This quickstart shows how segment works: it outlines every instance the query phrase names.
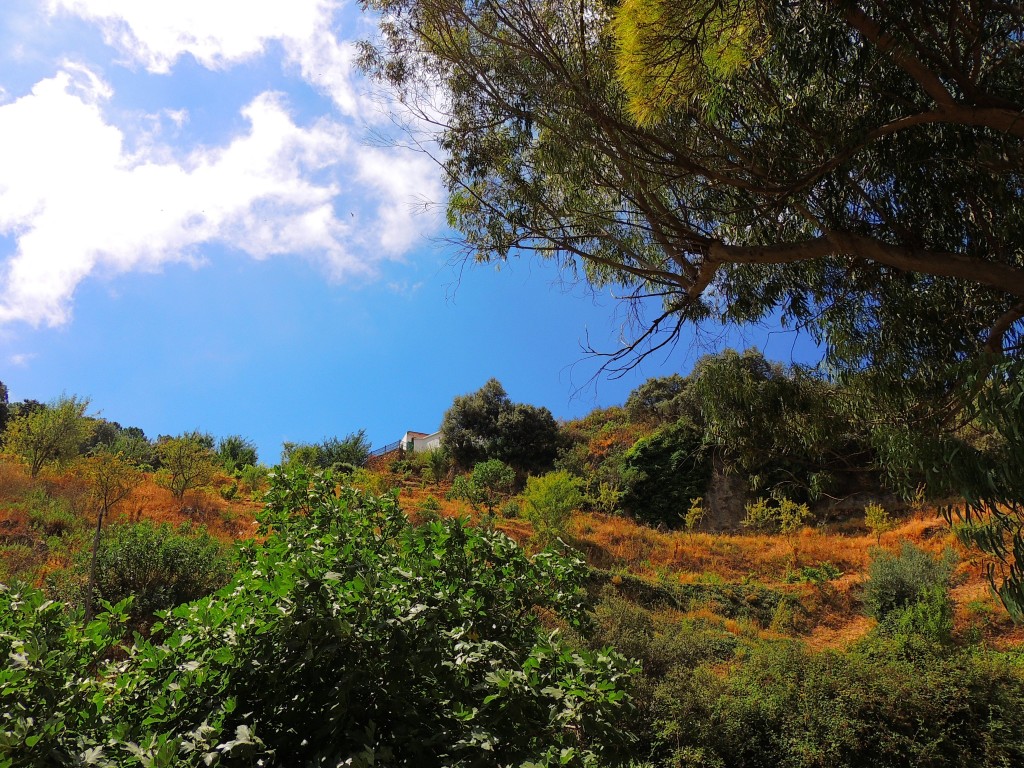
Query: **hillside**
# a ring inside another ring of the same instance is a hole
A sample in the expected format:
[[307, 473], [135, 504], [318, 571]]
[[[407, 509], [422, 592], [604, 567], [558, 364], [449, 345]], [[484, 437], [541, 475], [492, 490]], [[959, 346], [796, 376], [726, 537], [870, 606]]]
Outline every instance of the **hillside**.
[[[256, 755], [276, 766], [281, 754], [387, 764], [453, 755], [451, 765], [792, 766], [1012, 765], [1024, 757], [1024, 627], [1014, 624], [988, 583], [992, 557], [964, 543], [925, 492], [900, 502], [852, 420], [840, 418], [833, 385], [768, 368], [751, 354], [711, 360], [758, 371], [738, 402], [704, 397], [700, 376], [650, 381], [625, 404], [558, 425], [546, 410], [512, 403], [497, 382], [453, 402], [445, 433], [466, 438], [462, 466], [456, 439], [442, 452], [391, 452], [361, 466], [370, 451], [362, 431], [311, 445], [285, 444], [284, 463], [268, 470], [243, 438], [192, 433], [150, 441], [140, 431], [83, 415], [82, 400], [14, 407], [0, 469], [0, 651], [21, 660], [0, 676], [1, 765], [37, 765], [49, 752], [76, 759], [110, 753], [110, 765], [223, 763], [237, 765]], [[30, 438], [63, 414], [68, 420], [66, 452], [33, 464]], [[95, 591], [88, 589], [97, 513], [106, 507], [96, 555]], [[311, 739], [299, 736], [310, 721], [324, 723]]]
[[[812, 648], [840, 648], [864, 636], [876, 622], [864, 616], [860, 595], [876, 539], [859, 520], [851, 519], [827, 525], [803, 527], [794, 538], [745, 531], [701, 532], [657, 530], [618, 515], [576, 510], [566, 530], [566, 542], [584, 555], [591, 568], [634, 577], [664, 589], [690, 585], [757, 585], [795, 597], [804, 609], [797, 622], [773, 622], [767, 616], [738, 625], [729, 614], [716, 617], [733, 632], [797, 638]], [[75, 472], [53, 472], [33, 481], [19, 464], [9, 460], [0, 462], [0, 582], [21, 578], [43, 587], [53, 574], [76, 566], [76, 557], [87, 545], [95, 520], [88, 503], [86, 482]], [[1010, 648], [1024, 641], [1024, 627], [1015, 625], [992, 594], [985, 575], [986, 557], [961, 545], [934, 507], [924, 507], [904, 515], [894, 529], [881, 535], [880, 547], [894, 552], [907, 541], [935, 555], [951, 549], [958, 558], [952, 595], [956, 606], [956, 634], [963, 638], [981, 638], [993, 647]], [[217, 489], [231, 487], [232, 479], [223, 474], [207, 489], [192, 493], [181, 503], [149, 474], [109, 523], [116, 525], [142, 521], [207, 532], [224, 546], [253, 536], [260, 505], [258, 491], [249, 498], [224, 499]], [[424, 501], [437, 505], [436, 515], [480, 521], [481, 515], [464, 502], [446, 498], [451, 483], [432, 483], [384, 470], [364, 476], [361, 485], [371, 491], [397, 489], [402, 507], [415, 521], [424, 519]], [[534, 529], [526, 519], [498, 517], [490, 524], [530, 549]], [[683, 615], [715, 617], [714, 599], [693, 605]]]

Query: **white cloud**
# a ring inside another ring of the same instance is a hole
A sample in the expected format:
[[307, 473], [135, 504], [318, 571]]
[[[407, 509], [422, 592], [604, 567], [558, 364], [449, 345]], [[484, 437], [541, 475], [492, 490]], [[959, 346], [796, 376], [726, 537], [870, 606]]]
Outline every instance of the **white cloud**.
[[430, 223], [414, 220], [407, 201], [412, 193], [438, 194], [436, 175], [429, 161], [361, 147], [339, 123], [324, 119], [306, 128], [295, 124], [278, 95], [265, 93], [257, 97], [242, 111], [250, 127], [223, 147], [197, 149], [181, 157], [168, 146], [143, 141], [135, 152], [127, 152], [125, 131], [109, 122], [103, 107], [112, 94], [110, 88], [87, 68], [66, 65], [55, 77], [38, 82], [30, 94], [0, 108], [0, 233], [16, 238], [17, 248], [0, 271], [0, 323], [21, 320], [35, 325], [67, 322], [75, 288], [90, 275], [155, 269], [170, 261], [201, 261], [201, 246], [218, 241], [262, 259], [283, 254], [303, 254], [321, 261], [333, 277], [372, 273], [382, 259], [399, 257]]
[[190, 54], [206, 68], [223, 68], [260, 54], [271, 40], [307, 38], [340, 3], [335, 0], [144, 0], [48, 0], [49, 13], [67, 12], [99, 23], [107, 41], [153, 72], [167, 72], [181, 55]]
[[349, 41], [339, 39], [334, 29], [338, 13], [345, 4], [339, 0], [179, 0], [159, 2], [135, 0], [48, 0], [50, 13], [69, 13], [99, 24], [108, 44], [154, 73], [168, 73], [181, 56], [189, 54], [207, 69], [222, 69], [263, 54], [272, 42], [282, 44], [287, 62], [298, 67], [304, 79], [330, 97], [342, 113], [371, 121], [379, 119], [369, 100], [359, 90], [354, 70], [355, 46]]

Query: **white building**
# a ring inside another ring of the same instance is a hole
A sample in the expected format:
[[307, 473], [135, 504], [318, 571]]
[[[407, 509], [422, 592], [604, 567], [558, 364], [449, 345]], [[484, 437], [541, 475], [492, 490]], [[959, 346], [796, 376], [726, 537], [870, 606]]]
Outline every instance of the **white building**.
[[400, 442], [403, 450], [418, 453], [439, 449], [441, 446], [441, 432], [427, 433], [407, 431]]

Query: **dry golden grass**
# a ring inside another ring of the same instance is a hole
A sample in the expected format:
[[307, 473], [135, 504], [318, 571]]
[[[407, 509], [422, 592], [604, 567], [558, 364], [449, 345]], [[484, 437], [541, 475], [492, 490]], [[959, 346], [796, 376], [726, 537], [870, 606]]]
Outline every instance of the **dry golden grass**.
[[[44, 471], [36, 478], [31, 478], [20, 462], [0, 460], [0, 544], [3, 560], [0, 564], [0, 579], [21, 578], [42, 586], [48, 575], [72, 566], [76, 547], [84, 546], [91, 538], [96, 512], [87, 482], [74, 468]], [[157, 485], [151, 475], [147, 475], [140, 486], [111, 512], [109, 523], [146, 521], [178, 527], [182, 525], [205, 527], [211, 535], [225, 543], [252, 536], [255, 531], [255, 515], [261, 504], [249, 501], [224, 501], [213, 489], [187, 493], [182, 500], [175, 500], [169, 491]], [[67, 534], [73, 536], [69, 546], [55, 546], [50, 532], [33, 521], [29, 507], [39, 503], [38, 499], [51, 500], [70, 512], [75, 523]], [[214, 484], [229, 484], [228, 478], [221, 478]], [[37, 501], [29, 500], [34, 493]]]
[[[960, 559], [953, 596], [957, 605], [956, 624], [958, 633], [979, 631], [990, 644], [1001, 647], [1024, 644], [1024, 627], [1015, 627], [989, 589], [984, 577], [987, 560], [979, 551], [964, 549], [935, 509], [924, 509], [905, 519], [896, 529], [883, 535], [880, 542], [857, 521], [849, 520], [824, 529], [806, 527], [793, 537], [744, 532], [718, 533], [654, 530], [624, 517], [595, 513], [576, 513], [567, 530], [569, 542], [583, 553], [592, 566], [608, 570], [621, 570], [646, 579], [682, 584], [715, 579], [733, 583], [749, 580], [796, 595], [810, 612], [798, 637], [816, 649], [844, 647], [865, 635], [876, 623], [863, 614], [859, 596], [874, 547], [897, 551], [905, 540], [937, 555], [951, 547]], [[431, 495], [439, 502], [441, 516], [480, 519], [464, 502], [445, 500], [446, 486], [427, 486], [408, 481], [401, 489], [400, 499], [413, 519], [418, 519], [416, 509]], [[789, 583], [786, 576], [804, 566], [816, 566], [827, 562], [838, 568], [844, 576], [823, 585]], [[751, 624], [722, 618], [705, 608], [685, 615], [695, 618], [711, 619], [732, 632], [778, 634]], [[497, 518], [495, 527], [526, 546], [531, 542], [532, 528], [526, 520]]]
[[[874, 623], [863, 615], [859, 595], [876, 539], [859, 524], [849, 521], [827, 529], [805, 528], [793, 537], [744, 532], [716, 533], [653, 530], [624, 517], [594, 513], [574, 514], [566, 538], [595, 567], [626, 572], [665, 584], [718, 580], [727, 583], [751, 581], [796, 595], [809, 613], [798, 634], [811, 648], [842, 647], [867, 633]], [[1024, 644], [1024, 627], [1015, 627], [990, 591], [984, 575], [987, 562], [979, 552], [963, 548], [935, 510], [924, 510], [902, 521], [899, 527], [881, 538], [881, 547], [896, 552], [904, 540], [937, 554], [951, 547], [960, 558], [954, 595], [957, 633], [975, 633], [997, 648]], [[23, 508], [16, 503], [36, 488], [66, 501], [88, 530], [94, 519], [83, 480], [72, 471], [54, 472], [32, 480], [19, 464], [0, 460], [0, 545], [8, 545], [0, 573], [20, 570], [41, 581], [47, 573], [70, 566], [67, 553], [48, 554], [39, 531], [31, 527]], [[231, 482], [226, 476], [218, 479], [211, 490], [190, 492], [179, 502], [149, 476], [116, 513], [113, 520], [148, 520], [159, 524], [203, 526], [215, 537], [225, 542], [253, 536], [260, 503], [247, 500], [225, 500], [214, 490]], [[429, 485], [385, 473], [373, 479], [375, 485], [399, 488], [400, 503], [415, 522], [424, 519], [420, 511], [428, 498], [435, 499], [441, 517], [481, 519], [465, 502], [446, 500], [447, 485]], [[844, 576], [823, 585], [792, 583], [786, 577], [804, 566], [816, 566], [827, 562], [838, 568]], [[527, 547], [534, 534], [528, 521], [498, 516], [490, 524]], [[715, 617], [728, 631], [774, 634], [751, 624]], [[710, 620], [715, 614], [703, 608], [691, 616]]]

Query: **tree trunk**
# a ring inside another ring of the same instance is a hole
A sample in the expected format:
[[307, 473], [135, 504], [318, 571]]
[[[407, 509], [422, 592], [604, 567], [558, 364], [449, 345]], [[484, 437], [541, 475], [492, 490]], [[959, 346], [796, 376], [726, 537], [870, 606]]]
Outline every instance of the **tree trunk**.
[[87, 623], [93, 619], [93, 600], [95, 585], [95, 581], [97, 557], [103, 519], [105, 514], [105, 509], [101, 507], [98, 516], [92, 549], [89, 579], [85, 604], [85, 622]]

